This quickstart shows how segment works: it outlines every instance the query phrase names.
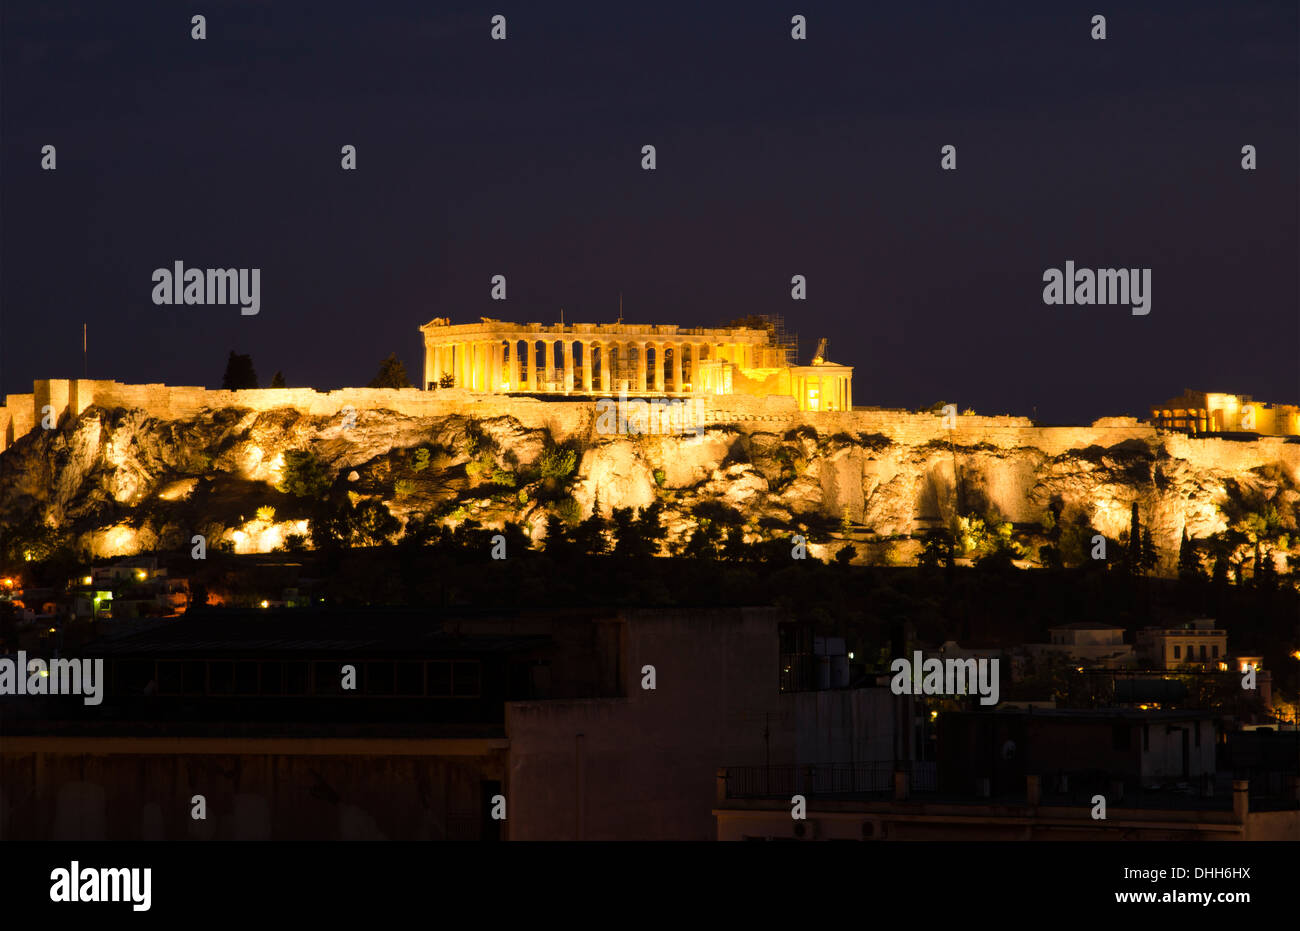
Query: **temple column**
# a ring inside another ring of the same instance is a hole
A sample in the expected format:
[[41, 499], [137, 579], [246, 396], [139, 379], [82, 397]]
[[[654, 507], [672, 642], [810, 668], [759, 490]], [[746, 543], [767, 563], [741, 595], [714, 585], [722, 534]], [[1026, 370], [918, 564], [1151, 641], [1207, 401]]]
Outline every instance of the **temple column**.
[[435, 373], [438, 363], [438, 349], [426, 343], [425, 361], [424, 368], [424, 377], [422, 389], [427, 390], [431, 381], [436, 385], [437, 377]]
[[664, 393], [664, 354], [666, 343], [662, 341], [656, 341], [654, 345], [654, 390], [658, 393]]
[[583, 342], [583, 374], [582, 383], [584, 392], [591, 393], [593, 389], [593, 343], [589, 340]]
[[518, 392], [520, 385], [519, 347], [520, 341], [516, 336], [512, 336], [509, 345], [509, 390]]
[[536, 391], [536, 381], [534, 371], [536, 345], [534, 340], [530, 337], [526, 342], [526, 347], [522, 358], [523, 364], [523, 378], [526, 382], [529, 391]]
[[682, 343], [676, 343], [671, 347], [672, 353], [672, 376], [673, 392], [680, 394], [682, 391]]
[[566, 394], [572, 393], [574, 385], [574, 341], [567, 339], [561, 340], [562, 350], [563, 378], [563, 389]]
[[554, 363], [554, 342], [551, 338], [547, 338], [544, 342], [545, 354], [544, 360], [545, 366], [545, 383], [544, 390], [548, 391], [553, 390], [553, 385], [555, 372]]
[[469, 344], [465, 342], [457, 342], [454, 349], [456, 357], [458, 374], [457, 381], [457, 387], [468, 389], [471, 385], [471, 380], [469, 362]]
[[491, 360], [492, 372], [489, 388], [494, 394], [502, 391], [503, 372], [505, 367], [504, 354], [504, 343], [499, 339], [491, 343]]
[[645, 393], [647, 386], [646, 358], [647, 346], [647, 341], [642, 340], [637, 342], [638, 351], [637, 368], [637, 376], [636, 383], [638, 392]]

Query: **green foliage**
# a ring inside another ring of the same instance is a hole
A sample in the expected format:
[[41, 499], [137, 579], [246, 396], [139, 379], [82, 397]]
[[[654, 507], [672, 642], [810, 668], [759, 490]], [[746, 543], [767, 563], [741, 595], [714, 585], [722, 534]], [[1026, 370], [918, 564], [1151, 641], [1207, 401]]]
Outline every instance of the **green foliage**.
[[308, 450], [289, 450], [283, 454], [282, 478], [277, 487], [281, 492], [302, 498], [320, 498], [329, 487], [331, 483], [328, 471], [324, 463]]
[[412, 467], [415, 472], [419, 472], [423, 471], [429, 466], [430, 458], [430, 451], [426, 448], [422, 447], [416, 450]]
[[445, 373], [440, 378], [438, 384], [439, 388], [451, 388], [455, 387], [455, 378], [453, 374], [449, 373]]
[[491, 452], [486, 450], [480, 450], [474, 458], [465, 467], [467, 476], [476, 477], [485, 475], [495, 480], [496, 463], [495, 458]]
[[414, 493], [416, 489], [416, 483], [408, 479], [398, 479], [395, 484], [395, 494], [398, 496], [408, 496]]
[[597, 556], [607, 554], [612, 547], [608, 536], [609, 522], [600, 515], [598, 503], [590, 516], [579, 523], [573, 534], [573, 541], [578, 550], [586, 555]]
[[391, 354], [381, 362], [377, 375], [368, 383], [367, 388], [388, 388], [399, 389], [412, 387], [403, 364], [397, 357], [395, 353]]
[[567, 496], [554, 502], [550, 506], [551, 513], [560, 519], [568, 526], [576, 526], [581, 519], [581, 508], [576, 499], [571, 496]]
[[656, 555], [667, 531], [662, 525], [663, 503], [656, 501], [647, 508], [640, 509], [634, 518], [632, 508], [615, 508], [612, 513], [615, 540], [614, 555], [622, 557], [646, 557]]
[[262, 506], [256, 509], [256, 519], [260, 521], [269, 523], [275, 519], [276, 513], [276, 509], [271, 506]]
[[707, 518], [698, 519], [697, 526], [692, 532], [682, 551], [683, 556], [690, 559], [717, 560], [721, 555], [722, 551], [720, 544], [722, 540], [723, 530], [721, 525]]
[[1082, 517], [1062, 527], [1057, 548], [1062, 565], [1073, 567], [1080, 566], [1091, 560], [1092, 539], [1098, 532], [1087, 524], [1086, 520]]
[[660, 468], [653, 471], [653, 477], [655, 482], [660, 488], [664, 487], [666, 480], [666, 472]]
[[554, 446], [544, 450], [540, 458], [539, 466], [542, 478], [562, 483], [572, 475], [576, 466], [576, 451], [570, 446], [566, 444], [562, 446]]
[[565, 520], [555, 513], [550, 513], [547, 518], [544, 550], [547, 554], [567, 557], [575, 554], [575, 547], [572, 534]]
[[954, 554], [954, 544], [952, 535], [946, 531], [931, 531], [924, 536], [922, 549], [917, 558], [917, 566], [925, 568], [936, 568], [942, 565], [951, 567]]
[[972, 556], [981, 561], [991, 559], [1005, 564], [1011, 559], [1023, 557], [1025, 549], [1013, 539], [1013, 525], [1005, 521], [994, 522], [996, 515], [989, 515], [993, 519], [986, 523], [986, 519], [973, 515], [955, 517], [950, 526], [955, 551], [959, 554]]
[[352, 510], [351, 518], [352, 544], [362, 546], [376, 546], [388, 543], [401, 527], [400, 522], [394, 518], [382, 502], [374, 500], [366, 500]]
[[773, 490], [779, 490], [787, 485], [801, 474], [807, 467], [808, 463], [801, 450], [795, 447], [783, 445], [777, 448], [774, 455], [781, 468], [779, 476], [773, 484]]
[[517, 480], [516, 475], [511, 471], [499, 469], [494, 469], [491, 474], [491, 479], [494, 484], [512, 488], [516, 486]]
[[353, 503], [350, 499], [339, 502], [322, 502], [310, 522], [310, 530], [313, 546], [317, 549], [328, 549], [342, 547], [368, 547], [388, 544], [401, 528], [401, 524], [379, 500], [366, 499]]
[[9, 528], [0, 528], [0, 560], [6, 565], [16, 565], [21, 563], [42, 562], [52, 558], [65, 542], [63, 536], [53, 528], [43, 525], [32, 524], [25, 526], [16, 526]]
[[950, 527], [956, 553], [963, 556], [981, 551], [987, 544], [989, 537], [988, 531], [982, 518], [972, 515], [953, 517]]

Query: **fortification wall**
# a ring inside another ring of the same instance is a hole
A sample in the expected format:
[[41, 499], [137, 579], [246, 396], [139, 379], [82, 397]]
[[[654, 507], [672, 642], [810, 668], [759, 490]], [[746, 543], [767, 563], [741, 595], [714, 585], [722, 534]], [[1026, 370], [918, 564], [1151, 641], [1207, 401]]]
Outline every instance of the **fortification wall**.
[[[129, 385], [109, 380], [37, 380], [31, 394], [8, 395], [0, 412], [0, 452], [38, 426], [48, 404], [58, 421], [68, 413], [75, 417], [91, 406], [140, 410], [161, 420], [195, 417], [206, 409], [234, 408], [263, 411], [289, 407], [313, 416], [338, 416], [351, 407], [358, 412], [382, 410], [419, 418], [459, 415], [478, 418], [513, 417], [531, 429], [547, 429], [560, 440], [588, 430], [596, 415], [591, 400], [553, 401], [517, 396], [476, 394], [460, 388], [439, 390], [348, 388], [325, 392], [307, 388], [260, 389], [232, 391], [160, 384]], [[1052, 456], [1094, 445], [1106, 447], [1130, 440], [1163, 444], [1168, 453], [1197, 467], [1241, 471], [1279, 462], [1300, 481], [1300, 443], [1276, 436], [1240, 441], [1162, 433], [1130, 417], [1103, 418], [1090, 426], [1037, 427], [1025, 417], [960, 415], [952, 429], [946, 429], [942, 415], [898, 410], [860, 409], [849, 412], [800, 412], [793, 397], [732, 395], [706, 398], [705, 422], [732, 425], [747, 433], [782, 433], [806, 424], [823, 434], [880, 435], [908, 446], [950, 441], [960, 446], [987, 444], [1000, 448], [1034, 447]]]

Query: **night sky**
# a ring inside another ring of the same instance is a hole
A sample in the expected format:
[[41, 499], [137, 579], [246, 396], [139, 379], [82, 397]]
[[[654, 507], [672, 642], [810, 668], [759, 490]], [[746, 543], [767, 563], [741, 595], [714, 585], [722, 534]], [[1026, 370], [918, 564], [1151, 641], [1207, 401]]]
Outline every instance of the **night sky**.
[[[81, 323], [90, 324], [89, 377], [219, 387], [228, 351], [250, 352], [264, 386], [281, 369], [290, 386], [364, 385], [394, 349], [418, 379], [423, 353], [417, 326], [438, 315], [466, 324], [484, 315], [533, 323], [615, 321], [621, 290], [626, 322], [713, 326], [747, 313], [783, 313], [805, 361], [824, 335], [833, 361], [855, 365], [854, 403], [917, 408], [945, 399], [984, 413], [1020, 413], [1058, 424], [1136, 413], [1189, 387], [1300, 402], [1297, 4], [1292, 0], [1177, 3], [672, 3], [510, 4], [231, 2], [38, 2], [3, 2], [0, 197], [0, 392], [30, 392], [33, 378], [81, 376]], [[1152, 268], [1152, 312], [1135, 317], [1127, 306], [1044, 306], [1042, 273], [1069, 260], [1081, 266]], [[235, 306], [154, 306], [151, 273], [180, 259], [189, 267], [260, 267], [262, 312], [244, 317]], [[808, 301], [790, 300], [791, 275], [808, 276]], [[507, 275], [508, 301], [489, 300], [491, 276]], [[508, 17], [507, 41], [489, 39], [492, 14]], [[958, 170], [939, 170], [942, 145], [957, 146]], [[793, 13], [808, 17], [808, 40], [789, 38]], [[357, 146], [357, 172], [340, 169], [342, 145]], [[1090, 39], [1092, 14], [1107, 15], [1107, 40]], [[190, 39], [192, 14], [207, 16], [207, 40]], [[657, 146], [658, 170], [640, 169], [643, 144]], [[57, 146], [57, 171], [40, 170], [44, 144]], [[1240, 168], [1244, 144], [1258, 149], [1258, 170]]]

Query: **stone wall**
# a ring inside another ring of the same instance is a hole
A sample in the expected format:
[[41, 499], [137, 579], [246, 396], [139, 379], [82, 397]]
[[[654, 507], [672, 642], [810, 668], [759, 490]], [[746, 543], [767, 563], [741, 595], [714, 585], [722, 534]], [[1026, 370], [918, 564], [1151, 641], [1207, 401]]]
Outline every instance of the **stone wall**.
[[[559, 440], [588, 430], [596, 414], [591, 400], [553, 401], [520, 396], [478, 394], [462, 389], [437, 390], [348, 388], [325, 392], [309, 388], [260, 389], [233, 391], [158, 384], [129, 385], [109, 380], [36, 380], [32, 394], [8, 395], [0, 412], [0, 452], [41, 424], [44, 406], [49, 405], [57, 419], [78, 415], [89, 407], [137, 409], [159, 419], [188, 419], [207, 409], [237, 408], [261, 411], [290, 407], [311, 415], [333, 417], [347, 411], [385, 410], [411, 417], [467, 416], [481, 419], [510, 416], [528, 428], [548, 430]], [[781, 433], [806, 425], [823, 434], [879, 434], [906, 446], [950, 441], [959, 446], [989, 445], [1003, 449], [1036, 448], [1051, 456], [1094, 445], [1108, 447], [1131, 439], [1154, 443], [1159, 435], [1169, 453], [1196, 466], [1238, 471], [1280, 461], [1300, 477], [1300, 444], [1276, 436], [1237, 442], [1218, 438], [1200, 439], [1172, 433], [1159, 434], [1150, 424], [1128, 417], [1104, 417], [1090, 426], [1038, 427], [1025, 417], [961, 415], [948, 430], [941, 415], [900, 410], [858, 409], [851, 412], [800, 412], [793, 397], [729, 395], [706, 398], [706, 423], [733, 425], [745, 433]]]

